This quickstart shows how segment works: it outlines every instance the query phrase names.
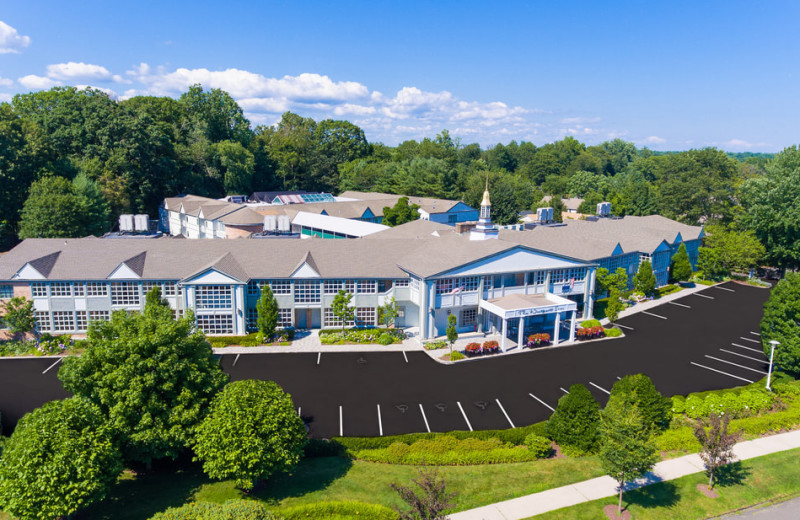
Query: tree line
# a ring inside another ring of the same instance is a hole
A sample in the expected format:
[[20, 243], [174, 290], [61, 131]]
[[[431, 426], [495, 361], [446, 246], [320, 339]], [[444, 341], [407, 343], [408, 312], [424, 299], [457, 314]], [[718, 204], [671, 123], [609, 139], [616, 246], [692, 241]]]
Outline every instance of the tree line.
[[163, 198], [186, 192], [212, 197], [272, 190], [342, 191], [357, 190], [457, 199], [479, 206], [487, 176], [492, 194], [494, 220], [501, 224], [516, 222], [519, 212], [540, 207], [543, 195], [555, 196], [550, 203], [558, 208], [560, 197], [583, 197], [582, 212], [593, 213], [596, 202], [609, 201], [616, 216], [660, 214], [690, 224], [717, 224], [734, 231], [752, 231], [766, 248], [771, 263], [790, 268], [800, 265], [800, 210], [794, 202], [800, 198], [800, 153], [796, 145], [778, 154], [731, 154], [712, 148], [669, 153], [650, 151], [618, 138], [590, 147], [571, 137], [539, 146], [522, 140], [483, 149], [477, 143], [465, 144], [444, 130], [431, 139], [409, 140], [394, 146], [368, 142], [362, 129], [347, 121], [329, 119], [317, 121], [287, 111], [275, 126], [251, 125], [234, 99], [224, 91], [194, 86], [178, 98], [143, 96], [117, 101], [98, 90], [59, 86], [50, 90], [16, 95], [11, 102], [0, 105], [0, 239], [5, 249], [23, 237], [61, 237], [98, 234], [111, 229], [120, 213], [145, 213], [154, 218]]

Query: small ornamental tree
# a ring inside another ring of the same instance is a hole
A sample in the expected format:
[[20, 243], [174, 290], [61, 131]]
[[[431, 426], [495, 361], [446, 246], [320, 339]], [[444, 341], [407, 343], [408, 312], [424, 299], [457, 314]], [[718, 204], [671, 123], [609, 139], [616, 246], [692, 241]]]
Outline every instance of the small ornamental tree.
[[734, 433], [727, 432], [731, 416], [726, 414], [722, 416], [713, 412], [708, 419], [708, 431], [703, 421], [696, 421], [694, 425], [694, 434], [703, 449], [699, 454], [709, 476], [708, 488], [712, 489], [715, 484], [715, 473], [718, 468], [734, 461], [733, 447], [742, 435], [738, 432]]
[[270, 341], [273, 337], [278, 324], [279, 312], [278, 304], [269, 285], [265, 283], [261, 289], [260, 297], [257, 303], [257, 314], [258, 342], [262, 343], [266, 341]]
[[764, 306], [764, 313], [760, 326], [761, 338], [765, 355], [769, 358], [771, 349], [770, 340], [781, 342], [775, 349], [774, 356], [774, 364], [795, 377], [800, 376], [800, 273], [789, 273], [771, 290], [769, 298]]
[[446, 335], [450, 348], [450, 356], [452, 361], [453, 345], [458, 340], [457, 323], [457, 319], [454, 313], [448, 316], [448, 325], [446, 329]]
[[620, 312], [624, 309], [624, 305], [620, 299], [620, 294], [616, 287], [611, 289], [608, 299], [608, 303], [605, 310], [606, 317], [613, 323], [618, 319]]
[[33, 308], [33, 302], [23, 297], [12, 297], [9, 301], [4, 304], [4, 312], [2, 319], [8, 327], [15, 338], [34, 331], [36, 325], [36, 321]]
[[446, 511], [453, 506], [452, 500], [457, 494], [447, 492], [445, 480], [434, 467], [416, 467], [417, 477], [411, 481], [421, 490], [417, 493], [413, 488], [394, 483], [390, 484], [391, 488], [395, 490], [403, 501], [410, 506], [410, 510], [404, 511], [395, 506], [394, 508], [401, 520], [443, 520], [447, 518]]
[[388, 327], [393, 326], [399, 314], [399, 311], [397, 303], [394, 297], [390, 297], [383, 305], [378, 308], [379, 317], [379, 321]]
[[392, 227], [396, 226], [419, 219], [419, 205], [415, 204], [409, 204], [409, 200], [408, 197], [400, 197], [393, 207], [383, 207], [383, 215], [382, 224]]
[[83, 396], [98, 405], [107, 418], [109, 425], [119, 437], [123, 453], [127, 460], [150, 464], [152, 460], [167, 457], [175, 458], [191, 442], [193, 429], [204, 417], [208, 403], [227, 380], [202, 332], [195, 329], [194, 315], [189, 311], [182, 319], [174, 320], [171, 309], [163, 303], [155, 288], [148, 296], [144, 313], [115, 312], [108, 322], [91, 322], [88, 333], [88, 345], [81, 357], [71, 356], [65, 359], [58, 375], [66, 390], [77, 396]]
[[692, 269], [690, 260], [684, 243], [681, 243], [677, 252], [672, 257], [671, 262], [670, 275], [673, 281], [678, 282], [688, 281], [692, 275]]
[[599, 454], [604, 471], [617, 482], [619, 493], [618, 514], [622, 514], [622, 496], [625, 484], [643, 476], [652, 469], [659, 458], [650, 430], [646, 428], [644, 420], [637, 406], [631, 406], [623, 400], [612, 396], [601, 414], [600, 434], [601, 442]]
[[648, 260], [640, 262], [638, 270], [633, 279], [635, 290], [642, 293], [647, 296], [652, 296], [655, 292], [656, 282], [656, 278], [653, 272], [652, 265]]
[[591, 452], [596, 449], [598, 441], [598, 428], [600, 420], [599, 405], [587, 388], [580, 384], [574, 384], [569, 389], [569, 393], [560, 398], [555, 410], [547, 422], [546, 429], [547, 435], [559, 445], [574, 448], [584, 452]]
[[202, 462], [204, 472], [210, 477], [216, 479], [234, 479], [236, 486], [246, 491], [252, 489], [258, 479], [265, 479], [276, 472], [287, 471], [294, 467], [301, 459], [306, 440], [306, 430], [302, 420], [297, 413], [290, 396], [272, 381], [244, 380], [230, 383], [212, 400], [208, 414], [197, 429], [194, 448], [196, 459]]
[[641, 413], [645, 427], [654, 433], [668, 428], [672, 417], [672, 400], [659, 393], [652, 381], [648, 376], [641, 374], [635, 375], [627, 375], [613, 385], [611, 391], [611, 397], [618, 399], [630, 406], [636, 405]]
[[605, 268], [597, 268], [596, 278], [599, 291], [598, 292], [604, 293], [616, 289], [618, 293], [622, 293], [626, 291], [628, 284], [628, 278], [627, 271], [623, 268], [619, 266], [612, 274]]
[[33, 519], [49, 520], [55, 518], [65, 518], [90, 504], [103, 499], [123, 469], [121, 455], [100, 409], [85, 398], [74, 397], [47, 403], [22, 418], [7, 443], [0, 459], [0, 506], [6, 512], [22, 520]]
[[342, 331], [348, 322], [352, 322], [354, 320], [355, 310], [351, 305], [352, 298], [352, 294], [344, 290], [340, 290], [331, 303], [331, 310], [336, 317], [342, 322]]

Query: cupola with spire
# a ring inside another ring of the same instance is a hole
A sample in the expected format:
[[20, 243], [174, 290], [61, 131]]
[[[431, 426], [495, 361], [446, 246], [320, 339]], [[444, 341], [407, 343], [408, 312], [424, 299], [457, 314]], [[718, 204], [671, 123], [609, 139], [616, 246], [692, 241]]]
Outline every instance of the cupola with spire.
[[491, 205], [490, 196], [488, 188], [488, 175], [487, 173], [486, 185], [481, 204], [479, 221], [475, 227], [470, 232], [470, 240], [481, 240], [494, 239], [498, 238], [498, 230], [491, 220]]

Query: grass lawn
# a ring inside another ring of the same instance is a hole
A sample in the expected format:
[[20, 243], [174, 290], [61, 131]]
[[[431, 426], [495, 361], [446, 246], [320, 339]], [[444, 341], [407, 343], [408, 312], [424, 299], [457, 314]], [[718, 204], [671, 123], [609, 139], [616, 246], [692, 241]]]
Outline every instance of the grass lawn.
[[[759, 504], [784, 500], [800, 494], [800, 466], [796, 463], [800, 455], [800, 449], [794, 449], [749, 460], [732, 466], [731, 470], [725, 475], [727, 482], [718, 485], [716, 489], [720, 496], [715, 499], [705, 498], [697, 488], [697, 484], [706, 483], [707, 479], [704, 473], [693, 474], [673, 481], [659, 483], [626, 493], [623, 497], [623, 504], [631, 513], [634, 519], [692, 520], [713, 517], [724, 513]], [[572, 520], [607, 519], [602, 509], [607, 504], [617, 504], [617, 497], [610, 497], [536, 516], [537, 520], [553, 520], [568, 519]]]
[[[282, 475], [274, 478], [251, 495], [276, 509], [330, 500], [350, 500], [387, 506], [402, 504], [388, 485], [392, 482], [408, 484], [415, 475], [414, 467], [354, 461], [338, 457], [308, 458], [297, 467], [292, 475]], [[468, 509], [596, 477], [602, 474], [597, 457], [587, 457], [579, 459], [563, 458], [522, 463], [472, 466], [439, 467], [450, 489], [459, 493], [455, 500], [457, 510]], [[126, 473], [105, 501], [87, 509], [81, 518], [117, 520], [145, 520], [157, 512], [192, 500], [218, 502], [243, 496], [234, 487], [232, 481], [211, 481], [195, 466], [177, 472], [163, 469], [141, 477]]]

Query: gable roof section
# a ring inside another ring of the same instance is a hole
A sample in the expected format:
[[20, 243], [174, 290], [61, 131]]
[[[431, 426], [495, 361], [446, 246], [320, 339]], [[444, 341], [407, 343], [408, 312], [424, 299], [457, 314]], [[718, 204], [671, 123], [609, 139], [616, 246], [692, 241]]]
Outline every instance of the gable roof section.
[[291, 275], [291, 278], [320, 278], [320, 271], [310, 251], [309, 251], [298, 266], [294, 270]]
[[28, 264], [44, 277], [47, 278], [51, 272], [60, 255], [61, 251], [57, 251], [32, 260]]
[[219, 273], [241, 283], [247, 283], [250, 278], [231, 253], [229, 252], [224, 254], [205, 266], [185, 277], [182, 281], [187, 282], [195, 280], [212, 271]]

